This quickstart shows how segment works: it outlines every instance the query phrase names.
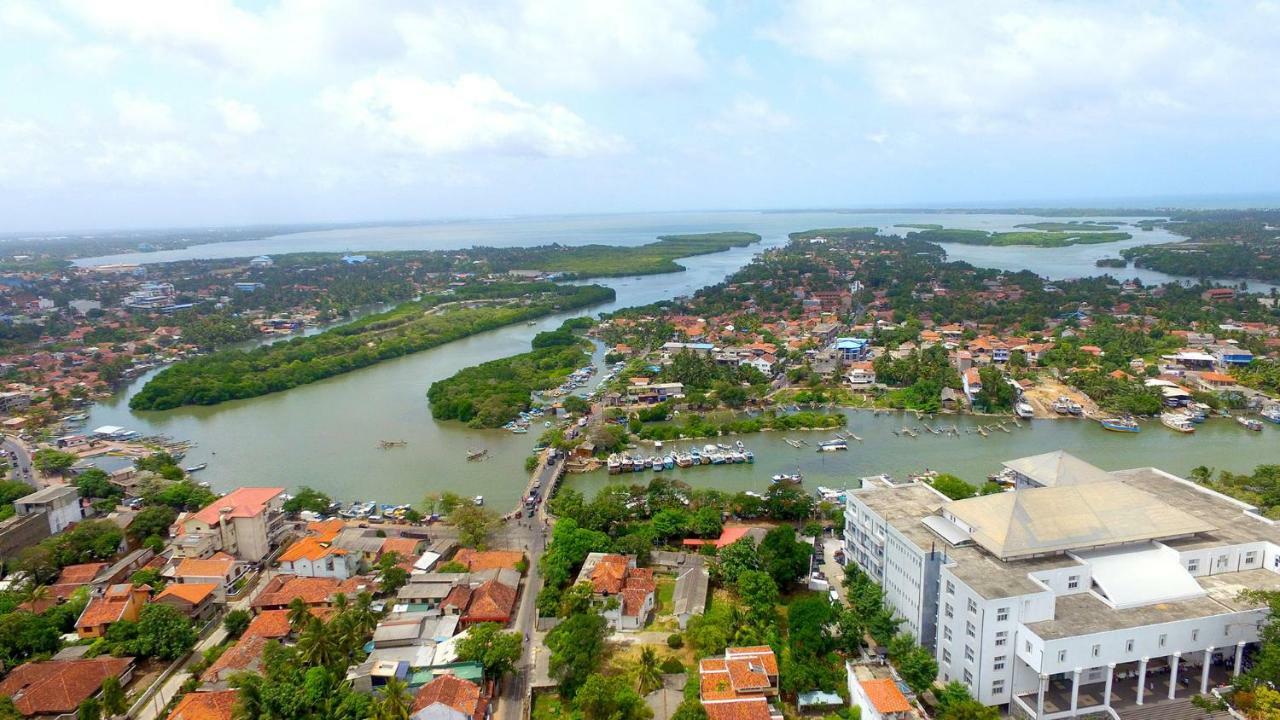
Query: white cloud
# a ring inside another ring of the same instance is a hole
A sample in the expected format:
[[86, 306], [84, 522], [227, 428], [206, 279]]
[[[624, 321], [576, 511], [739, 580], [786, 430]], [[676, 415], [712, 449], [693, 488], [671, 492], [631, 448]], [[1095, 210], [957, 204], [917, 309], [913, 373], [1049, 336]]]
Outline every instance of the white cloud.
[[875, 91], [893, 103], [930, 116], [941, 116], [962, 131], [984, 132], [1049, 125], [1059, 132], [1067, 126], [1095, 127], [1113, 122], [1158, 122], [1164, 113], [1234, 113], [1236, 104], [1277, 107], [1274, 83], [1263, 80], [1266, 72], [1280, 65], [1280, 46], [1266, 38], [1265, 7], [1236, 5], [1190, 9], [1174, 4], [1156, 6], [1127, 2], [1057, 2], [1053, 0], [969, 0], [887, 3], [864, 0], [799, 0], [767, 34], [796, 52], [842, 68], [864, 71]]
[[741, 95], [735, 99], [733, 103], [714, 118], [703, 124], [705, 128], [721, 134], [739, 134], [782, 131], [792, 126], [794, 120], [787, 113], [777, 110], [766, 100], [750, 95]]
[[890, 134], [885, 131], [877, 131], [879, 132], [869, 133], [864, 136], [867, 141], [877, 145], [884, 145], [890, 138]]
[[121, 57], [121, 51], [115, 46], [99, 43], [89, 43], [68, 46], [58, 51], [59, 59], [73, 72], [92, 75], [104, 75], [110, 72]]
[[393, 153], [413, 153], [428, 156], [471, 153], [548, 156], [585, 156], [615, 152], [626, 146], [621, 139], [596, 131], [571, 110], [555, 103], [535, 104], [520, 99], [486, 76], [466, 75], [451, 83], [431, 82], [410, 75], [381, 73], [355, 82], [348, 87], [325, 91], [322, 104], [340, 123], [377, 149]]
[[62, 41], [70, 38], [70, 33], [38, 4], [24, 0], [0, 0], [0, 38], [28, 37], [37, 39]]
[[241, 135], [250, 135], [259, 131], [263, 125], [260, 115], [254, 106], [232, 99], [223, 98], [213, 101], [213, 105], [220, 115], [226, 129], [233, 133]]
[[159, 134], [172, 132], [176, 127], [171, 107], [165, 103], [151, 99], [143, 95], [119, 90], [113, 96], [113, 101], [116, 111], [118, 122], [123, 129], [142, 133]]

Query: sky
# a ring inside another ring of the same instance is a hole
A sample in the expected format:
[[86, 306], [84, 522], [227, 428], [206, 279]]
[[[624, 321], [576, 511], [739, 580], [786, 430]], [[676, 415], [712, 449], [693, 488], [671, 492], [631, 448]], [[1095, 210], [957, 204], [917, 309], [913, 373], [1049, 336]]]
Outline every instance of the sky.
[[0, 231], [392, 220], [654, 210], [1060, 203], [1074, 199], [1280, 193], [1279, 0], [1225, 2], [1021, 0], [868, 1], [520, 0], [413, 2], [406, 0], [0, 0]]

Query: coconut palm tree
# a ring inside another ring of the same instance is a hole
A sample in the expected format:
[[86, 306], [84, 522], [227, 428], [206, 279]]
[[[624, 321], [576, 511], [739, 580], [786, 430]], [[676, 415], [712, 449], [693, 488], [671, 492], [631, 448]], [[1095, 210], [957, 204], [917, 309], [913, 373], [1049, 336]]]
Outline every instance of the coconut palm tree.
[[650, 646], [643, 646], [637, 662], [635, 670], [638, 692], [643, 696], [661, 687], [663, 682], [660, 664], [655, 649]]
[[332, 666], [338, 658], [340, 649], [336, 641], [324, 623], [317, 618], [312, 617], [310, 622], [302, 630], [298, 636], [297, 648], [300, 657], [308, 666]]
[[413, 702], [413, 695], [409, 692], [407, 684], [397, 678], [392, 677], [377, 696], [374, 709], [374, 720], [408, 720]]
[[314, 617], [311, 613], [308, 605], [300, 598], [296, 597], [289, 603], [286, 616], [290, 627], [291, 633], [296, 636], [308, 626], [310, 622]]
[[336, 593], [331, 599], [331, 606], [335, 612], [340, 613], [345, 612], [348, 608], [350, 604], [350, 598], [344, 593]]

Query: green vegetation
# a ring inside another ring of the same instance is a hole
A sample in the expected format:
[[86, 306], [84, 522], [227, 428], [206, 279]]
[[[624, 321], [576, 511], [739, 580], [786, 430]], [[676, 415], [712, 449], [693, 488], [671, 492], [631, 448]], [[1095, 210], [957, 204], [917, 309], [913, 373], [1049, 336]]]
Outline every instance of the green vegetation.
[[531, 392], [557, 387], [570, 373], [590, 363], [586, 342], [562, 329], [554, 333], [541, 333], [532, 340], [535, 350], [466, 368], [431, 385], [427, 394], [433, 416], [439, 420], [460, 420], [474, 427], [500, 427], [531, 406]]
[[897, 224], [893, 227], [923, 230], [940, 230], [944, 229], [944, 226], [939, 224], [917, 223], [905, 223], [901, 224]]
[[121, 620], [110, 625], [104, 637], [96, 640], [90, 650], [91, 654], [129, 655], [139, 657], [153, 657], [163, 660], [173, 660], [183, 655], [195, 645], [198, 635], [189, 618], [175, 607], [159, 603], [144, 605], [137, 621]]
[[1091, 221], [1071, 221], [1067, 222], [1040, 222], [1015, 225], [1015, 227], [1024, 228], [1046, 232], [1104, 232], [1115, 231], [1119, 229], [1118, 224], [1108, 224]]
[[46, 474], [61, 474], [66, 472], [78, 461], [78, 457], [74, 454], [53, 449], [43, 448], [35, 451], [32, 457], [32, 465], [40, 472]]
[[1095, 267], [1116, 268], [1126, 268], [1128, 265], [1128, 261], [1123, 258], [1101, 258], [1095, 261]]
[[1273, 283], [1280, 281], [1280, 243], [1274, 228], [1280, 221], [1280, 210], [1207, 210], [1176, 212], [1163, 227], [1188, 238], [1185, 242], [1142, 246], [1123, 250], [1121, 254], [1135, 266], [1203, 280], [1211, 277], [1222, 278], [1255, 279]]
[[522, 647], [522, 640], [519, 632], [504, 632], [500, 624], [489, 622], [473, 626], [465, 639], [458, 643], [457, 654], [458, 660], [463, 662], [474, 661], [482, 663], [487, 678], [498, 679], [512, 671], [516, 662], [520, 658]]
[[1256, 359], [1247, 366], [1239, 366], [1233, 369], [1233, 374], [1241, 385], [1259, 390], [1273, 396], [1280, 394], [1280, 362], [1268, 359]]
[[1280, 465], [1266, 464], [1256, 466], [1252, 474], [1236, 473], [1221, 471], [1214, 477], [1213, 469], [1202, 466], [1193, 469], [1190, 475], [1192, 479], [1214, 490], [1239, 499], [1258, 507], [1262, 514], [1271, 519], [1280, 519]]
[[742, 434], [766, 431], [837, 428], [845, 426], [846, 418], [843, 414], [806, 411], [788, 414], [780, 414], [770, 411], [756, 417], [739, 418], [718, 422], [702, 414], [690, 413], [683, 415], [680, 422], [653, 424], [643, 424], [635, 434], [641, 439], [656, 440], [670, 440], [684, 438], [699, 438], [714, 437], [724, 434]]
[[989, 481], [983, 484], [980, 488], [976, 487], [956, 476], [948, 473], [941, 473], [928, 481], [932, 487], [953, 500], [959, 500], [977, 496], [997, 493], [1002, 491], [1001, 487], [996, 483]]
[[934, 412], [941, 409], [941, 392], [943, 388], [961, 389], [960, 376], [949, 360], [946, 349], [939, 344], [921, 351], [917, 350], [902, 358], [896, 358], [886, 352], [873, 359], [873, 368], [878, 382], [899, 387], [886, 395], [885, 400], [889, 407]]
[[47, 584], [53, 581], [63, 567], [73, 564], [109, 560], [118, 553], [124, 539], [124, 532], [112, 522], [107, 520], [84, 520], [62, 533], [45, 539], [36, 545], [19, 551], [17, 558], [17, 568], [30, 574], [37, 584]]
[[1131, 239], [1131, 234], [1123, 232], [1091, 232], [1078, 228], [1071, 231], [1059, 232], [1025, 231], [995, 232], [967, 229], [958, 229], [924, 230], [911, 234], [914, 239], [937, 243], [956, 243], [999, 246], [1028, 245], [1046, 248], [1063, 247], [1076, 244], [1093, 244], [1114, 242]]
[[1067, 375], [1067, 382], [1082, 391], [1103, 408], [1113, 412], [1130, 415], [1157, 415], [1163, 410], [1163, 398], [1156, 389], [1147, 387], [1141, 382], [1132, 378], [1119, 378], [1094, 370], [1081, 370]]
[[535, 270], [566, 273], [581, 277], [607, 277], [681, 272], [684, 268], [675, 259], [725, 251], [731, 248], [747, 246], [762, 240], [758, 234], [743, 232], [717, 232], [712, 233], [659, 236], [658, 241], [639, 246], [598, 245], [572, 246], [557, 245], [528, 248], [477, 249], [487, 255], [493, 268], [501, 270]]
[[373, 315], [321, 333], [247, 351], [227, 350], [174, 365], [155, 377], [129, 402], [134, 410], [165, 410], [187, 405], [208, 405], [281, 391], [447, 343], [470, 335], [557, 312], [602, 303], [614, 298], [614, 290], [598, 286], [564, 286], [547, 283], [508, 283], [457, 288], [452, 296], [438, 296], [401, 305], [390, 311]]
[[307, 511], [318, 513], [328, 513], [332, 504], [332, 498], [319, 490], [304, 485], [299, 488], [290, 499], [286, 500], [283, 505], [283, 511], [292, 513]]

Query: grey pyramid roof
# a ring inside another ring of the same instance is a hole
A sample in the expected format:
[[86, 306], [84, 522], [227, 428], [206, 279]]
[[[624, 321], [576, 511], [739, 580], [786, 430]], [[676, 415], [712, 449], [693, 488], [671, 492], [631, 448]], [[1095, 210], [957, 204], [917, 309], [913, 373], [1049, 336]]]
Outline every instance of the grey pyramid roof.
[[1050, 452], [1003, 462], [1004, 466], [1029, 478], [1042, 486], [1051, 487], [1114, 480], [1109, 473], [1062, 450]]

